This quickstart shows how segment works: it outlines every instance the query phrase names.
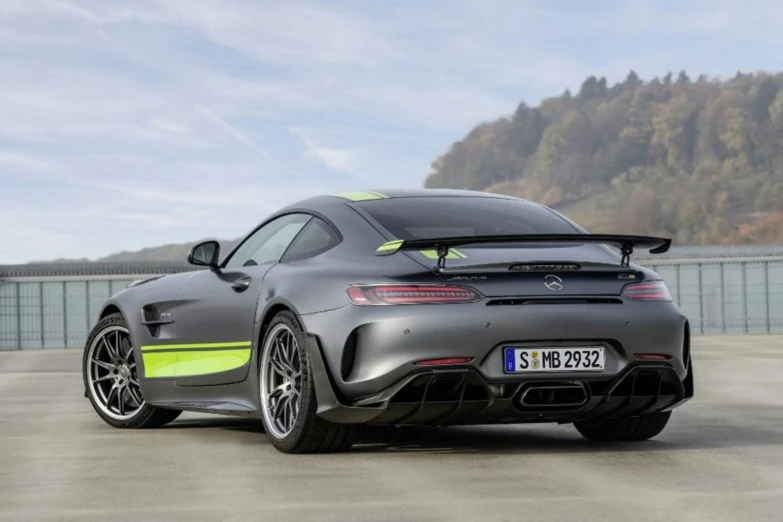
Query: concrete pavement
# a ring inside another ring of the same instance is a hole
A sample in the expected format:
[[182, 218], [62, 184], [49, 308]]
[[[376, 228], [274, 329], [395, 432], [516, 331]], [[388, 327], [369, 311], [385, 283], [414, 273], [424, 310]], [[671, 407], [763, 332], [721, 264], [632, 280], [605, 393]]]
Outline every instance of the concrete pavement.
[[779, 521], [783, 519], [783, 342], [782, 336], [698, 337], [695, 342], [696, 398], [675, 413], [668, 428], [655, 440], [638, 444], [598, 445], [584, 441], [572, 427], [545, 425], [434, 429], [379, 430], [348, 454], [293, 456], [280, 454], [269, 444], [258, 423], [222, 417], [188, 414], [165, 429], [142, 431], [114, 430], [101, 421], [81, 394], [80, 350], [0, 352], [0, 520], [328, 520], [341, 521], [431, 520], [658, 521]]

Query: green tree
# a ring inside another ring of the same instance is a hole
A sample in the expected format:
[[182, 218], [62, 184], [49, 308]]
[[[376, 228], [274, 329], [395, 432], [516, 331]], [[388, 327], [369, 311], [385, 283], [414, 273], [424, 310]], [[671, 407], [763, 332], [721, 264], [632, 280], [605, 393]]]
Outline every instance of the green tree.
[[632, 70], [624, 80], [609, 87], [604, 78], [593, 76], [586, 78], [575, 97], [568, 90], [559, 96], [545, 99], [536, 107], [521, 103], [510, 117], [479, 125], [432, 163], [432, 171], [425, 181], [427, 187], [485, 188], [545, 202], [583, 222], [592, 231], [618, 231], [660, 233], [674, 236], [680, 242], [718, 242], [733, 238], [739, 241], [753, 240], [753, 234], [766, 234], [769, 226], [757, 223], [758, 217], [783, 208], [783, 74], [741, 74], [723, 81], [702, 75], [693, 83], [683, 70], [673, 82], [671, 74], [644, 82]]

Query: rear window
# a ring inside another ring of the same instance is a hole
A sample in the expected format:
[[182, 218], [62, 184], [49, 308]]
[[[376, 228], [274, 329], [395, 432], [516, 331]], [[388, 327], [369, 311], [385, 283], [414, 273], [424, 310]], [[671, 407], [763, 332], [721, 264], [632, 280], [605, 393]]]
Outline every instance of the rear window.
[[445, 237], [525, 234], [571, 234], [580, 232], [568, 222], [550, 211], [535, 204], [519, 200], [473, 197], [411, 197], [364, 201], [357, 204], [395, 237], [406, 240]]

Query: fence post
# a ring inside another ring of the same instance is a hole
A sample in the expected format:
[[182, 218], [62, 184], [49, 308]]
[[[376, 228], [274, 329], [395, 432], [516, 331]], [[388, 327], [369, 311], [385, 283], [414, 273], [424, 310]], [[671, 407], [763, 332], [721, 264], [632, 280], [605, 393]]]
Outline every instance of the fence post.
[[771, 332], [770, 304], [769, 297], [769, 261], [765, 261], [764, 265], [765, 271], [764, 283], [765, 289], [766, 318], [767, 333]]
[[700, 333], [704, 335], [704, 323], [705, 323], [703, 302], [702, 287], [703, 289], [702, 280], [702, 270], [703, 266], [701, 262], [698, 265], [698, 294], [699, 298], [700, 320]]
[[743, 305], [744, 329], [746, 334], [748, 331], [748, 324], [747, 301], [747, 296], [746, 277], [747, 279], [746, 270], [746, 263], [742, 261], [741, 265], [742, 273], [742, 293], [743, 297], [742, 301]]
[[679, 263], [676, 265], [676, 288], [677, 300], [678, 304], [681, 304], [681, 266]]
[[62, 281], [62, 289], [63, 321], [63, 340], [64, 348], [68, 348], [68, 326], [67, 319], [68, 321], [67, 304], [67, 288], [66, 281]]
[[21, 317], [21, 303], [20, 286], [20, 282], [16, 282], [16, 317], [17, 339], [17, 349], [20, 350], [22, 349], [22, 340]]
[[89, 336], [90, 326], [91, 326], [90, 319], [90, 289], [89, 280], [85, 280], [85, 302], [86, 310], [85, 308], [86, 326], [86, 335]]
[[45, 345], [45, 329], [44, 306], [44, 299], [43, 282], [39, 282], [39, 305], [40, 327], [40, 333], [41, 349], [44, 349]]
[[726, 332], [725, 300], [725, 287], [724, 268], [724, 264], [722, 261], [719, 266], [720, 266], [720, 272], [721, 304], [721, 333], [725, 334]]

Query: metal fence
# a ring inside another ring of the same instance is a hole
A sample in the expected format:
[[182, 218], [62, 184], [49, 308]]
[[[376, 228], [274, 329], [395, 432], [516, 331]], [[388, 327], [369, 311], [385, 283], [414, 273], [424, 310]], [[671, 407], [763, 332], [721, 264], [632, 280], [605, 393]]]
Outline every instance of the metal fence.
[[[668, 260], [656, 263], [641, 261], [647, 266], [657, 271], [667, 283], [674, 298], [691, 322], [691, 331], [696, 334], [743, 333], [783, 333], [783, 255], [763, 258]], [[105, 300], [139, 276], [67, 277], [60, 280], [52, 275], [38, 278], [29, 277], [0, 280], [0, 350], [82, 347], [90, 330], [95, 323]]]
[[693, 334], [783, 333], [783, 257], [776, 257], [723, 260], [692, 260], [668, 261], [657, 264], [648, 262], [644, 265], [657, 271], [666, 282], [674, 298], [690, 321]]
[[95, 323], [106, 299], [127, 286], [132, 279], [86, 280], [51, 281], [24, 281], [0, 282], [0, 350], [19, 349], [82, 347], [89, 332]]

